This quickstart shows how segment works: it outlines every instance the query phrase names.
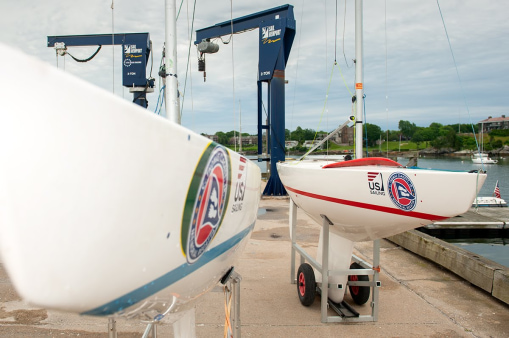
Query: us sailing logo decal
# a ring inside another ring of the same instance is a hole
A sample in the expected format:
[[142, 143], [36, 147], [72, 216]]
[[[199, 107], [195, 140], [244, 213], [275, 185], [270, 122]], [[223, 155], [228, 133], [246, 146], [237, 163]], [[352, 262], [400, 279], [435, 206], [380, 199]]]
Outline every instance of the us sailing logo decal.
[[228, 152], [221, 146], [211, 143], [204, 152], [195, 170], [188, 192], [184, 209], [181, 232], [181, 243], [183, 252], [186, 257], [187, 261], [191, 264], [198, 260], [205, 251], [213, 239], [220, 227], [224, 217], [229, 198], [231, 185], [231, 178], [230, 160]]
[[376, 172], [369, 172], [367, 173], [368, 179], [368, 183], [370, 190], [370, 194], [385, 196], [384, 184], [383, 183], [382, 173]]
[[389, 176], [387, 184], [389, 195], [393, 203], [399, 208], [405, 211], [410, 211], [414, 209], [417, 201], [416, 196], [416, 191], [414, 186], [410, 178], [403, 173], [399, 172], [395, 172]]

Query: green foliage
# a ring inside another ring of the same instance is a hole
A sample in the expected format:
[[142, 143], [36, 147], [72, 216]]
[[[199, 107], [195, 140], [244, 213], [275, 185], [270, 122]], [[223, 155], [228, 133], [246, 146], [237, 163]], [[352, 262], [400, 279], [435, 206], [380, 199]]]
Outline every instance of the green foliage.
[[226, 133], [219, 131], [218, 133], [217, 131], [215, 135], [218, 136], [218, 143], [225, 145], [229, 144], [229, 138], [226, 134]]
[[446, 148], [447, 141], [445, 136], [440, 136], [430, 142], [431, 146], [437, 150], [439, 150], [445, 148]]
[[413, 136], [413, 135], [417, 129], [417, 127], [415, 124], [408, 121], [402, 120], [400, 120], [398, 124], [398, 127], [402, 135], [406, 137], [407, 139], [411, 139]]
[[364, 126], [365, 130], [364, 132], [364, 136], [365, 138], [367, 133], [367, 142], [368, 146], [375, 146], [377, 141], [380, 139], [380, 135], [382, 134], [382, 131], [380, 127], [376, 125], [368, 123], [367, 122]]
[[[472, 125], [470, 124], [459, 124], [459, 133], [477, 133], [478, 131], [478, 126], [477, 124], [472, 127]], [[452, 124], [451, 127], [458, 132], [458, 124]]]
[[477, 148], [476, 142], [474, 138], [469, 136], [460, 136], [461, 140], [462, 147], [463, 149], [474, 150]]
[[424, 128], [418, 128], [414, 133], [412, 138], [412, 142], [416, 143], [417, 147], [418, 150], [419, 148], [420, 143], [424, 142], [425, 141], [429, 139], [426, 136], [426, 134]]
[[399, 141], [400, 133], [400, 131], [396, 130], [389, 130], [388, 140], [391, 141]]
[[[464, 149], [474, 150], [477, 148], [475, 139], [472, 136], [472, 126], [468, 124], [459, 124], [445, 125], [435, 122], [431, 123], [428, 127], [419, 127], [410, 121], [400, 120], [398, 126], [399, 130], [394, 130], [384, 131], [378, 126], [374, 124], [366, 123], [363, 133], [363, 139], [367, 137], [367, 141], [370, 151], [377, 150], [387, 151], [387, 144], [390, 151], [418, 150], [431, 146], [438, 150], [448, 148], [457, 150]], [[299, 146], [289, 150], [291, 151], [305, 152], [309, 149], [302, 147], [303, 141], [315, 139], [315, 130], [311, 129], [304, 129], [299, 126], [293, 131], [285, 129], [285, 140], [295, 140], [299, 142]], [[509, 130], [494, 130], [489, 133], [489, 139], [485, 133], [484, 148], [487, 152], [493, 149], [501, 148], [505, 144], [509, 145]], [[216, 132], [219, 143], [227, 145], [234, 134], [238, 136], [238, 132], [231, 131], [227, 132], [220, 132]], [[328, 150], [351, 150], [353, 146], [340, 146], [332, 142], [328, 142]], [[376, 143], [381, 137], [383, 143], [380, 147]], [[473, 125], [474, 131], [478, 134], [478, 125]], [[242, 136], [249, 136], [249, 133], [243, 133]], [[400, 145], [400, 136], [404, 136]], [[256, 144], [250, 148], [256, 149]]]
[[498, 130], [493, 130], [488, 134], [491, 136], [500, 136], [502, 137], [509, 136], [509, 129], [502, 129]]
[[498, 139], [500, 140], [494, 140], [491, 144], [494, 149], [500, 148], [504, 147], [503, 146], [502, 140]]
[[315, 137], [315, 131], [311, 129], [302, 129], [299, 125], [294, 132], [289, 133], [289, 136], [288, 140], [295, 140], [299, 142], [301, 144], [305, 142], [303, 141], [309, 140], [313, 140]]

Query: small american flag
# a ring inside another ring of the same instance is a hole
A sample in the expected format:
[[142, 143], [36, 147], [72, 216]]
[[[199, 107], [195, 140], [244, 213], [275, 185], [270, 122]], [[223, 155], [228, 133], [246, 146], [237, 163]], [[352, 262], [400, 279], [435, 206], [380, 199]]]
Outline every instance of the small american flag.
[[496, 198], [501, 198], [499, 186], [498, 180], [497, 179], [496, 185], [494, 190], [494, 194]]

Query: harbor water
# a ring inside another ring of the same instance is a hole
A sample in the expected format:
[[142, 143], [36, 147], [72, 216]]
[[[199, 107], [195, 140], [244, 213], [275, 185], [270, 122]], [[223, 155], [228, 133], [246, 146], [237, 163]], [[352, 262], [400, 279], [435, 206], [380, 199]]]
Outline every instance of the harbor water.
[[[497, 164], [474, 164], [469, 157], [457, 158], [444, 157], [436, 158], [428, 158], [424, 157], [418, 159], [418, 166], [425, 168], [445, 169], [452, 170], [468, 170], [482, 169], [486, 171], [488, 175], [484, 185], [480, 191], [479, 196], [493, 196], [496, 183], [498, 181], [501, 197], [507, 201], [509, 200], [509, 159], [499, 158]], [[452, 239], [448, 238], [443, 240], [503, 265], [509, 267], [509, 238], [458, 238]], [[401, 159], [400, 163], [404, 163], [405, 159]]]
[[[469, 157], [436, 157], [419, 157], [417, 166], [423, 168], [468, 171], [481, 169], [487, 172], [488, 176], [479, 194], [480, 197], [488, 197], [493, 195], [496, 183], [498, 180], [501, 197], [509, 202], [509, 159], [500, 158], [497, 164], [474, 164]], [[450, 239], [448, 238], [444, 240], [476, 254], [482, 256], [505, 266], [509, 267], [509, 238], [458, 238]], [[267, 162], [257, 162], [263, 173], [267, 172]], [[408, 164], [408, 159], [401, 157], [396, 160], [403, 165]], [[256, 161], [256, 157], [251, 157], [252, 161]], [[441, 187], [437, 187], [438, 193]]]

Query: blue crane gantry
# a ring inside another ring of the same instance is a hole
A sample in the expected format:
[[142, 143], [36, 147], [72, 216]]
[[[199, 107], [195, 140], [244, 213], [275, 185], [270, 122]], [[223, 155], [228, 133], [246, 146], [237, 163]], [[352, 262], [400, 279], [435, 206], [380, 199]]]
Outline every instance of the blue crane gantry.
[[[262, 133], [265, 128], [269, 137], [269, 145], [267, 150], [270, 154], [270, 177], [263, 193], [265, 195], [286, 195], [286, 191], [281, 182], [277, 172], [276, 163], [285, 159], [285, 68], [295, 35], [296, 25], [292, 5], [284, 5], [224, 22], [205, 28], [196, 31], [196, 44], [202, 53], [209, 53], [217, 51], [217, 49], [207, 49], [207, 42], [211, 39], [235, 33], [239, 33], [259, 27], [259, 55], [257, 89], [258, 101], [258, 157], [261, 162], [262, 148]], [[267, 83], [268, 116], [269, 124], [265, 126], [262, 121], [262, 111], [263, 107], [262, 96], [262, 81]], [[203, 48], [199, 47], [202, 42]], [[201, 69], [204, 70], [204, 63]]]
[[[123, 73], [123, 86], [128, 87], [133, 95], [133, 102], [138, 104], [143, 107], [147, 107], [146, 93], [153, 92], [154, 79], [146, 79], [146, 69], [148, 62], [151, 49], [151, 45], [149, 33], [120, 33], [116, 34], [77, 35], [59, 36], [47, 36], [47, 47], [54, 47], [62, 56], [66, 51], [68, 46], [92, 46], [115, 45], [122, 45], [123, 55], [122, 61]], [[90, 60], [94, 55], [86, 60], [77, 60], [81, 62]]]

